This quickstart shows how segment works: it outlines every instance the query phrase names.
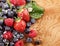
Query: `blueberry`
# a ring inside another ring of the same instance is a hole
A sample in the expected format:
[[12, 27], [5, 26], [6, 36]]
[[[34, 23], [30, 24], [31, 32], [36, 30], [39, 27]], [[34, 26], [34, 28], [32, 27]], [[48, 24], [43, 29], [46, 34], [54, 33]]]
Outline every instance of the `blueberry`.
[[0, 46], [4, 46], [4, 43], [0, 43]]
[[20, 38], [20, 34], [18, 34], [15, 36], [19, 39]]
[[26, 34], [29, 34], [30, 30], [29, 28], [26, 28], [25, 31]]
[[4, 26], [5, 30], [5, 31], [9, 31], [10, 29], [10, 27], [6, 26]]
[[24, 38], [24, 34], [20, 33], [20, 39]]
[[14, 42], [18, 41], [17, 37], [14, 37], [13, 39], [13, 43]]
[[34, 18], [31, 18], [31, 22], [33, 25], [36, 21]]
[[0, 0], [4, 3], [7, 1], [5, 0]]
[[0, 17], [0, 25], [4, 24], [3, 23], [3, 19], [4, 18]]
[[14, 34], [12, 35], [17, 35], [18, 33], [18, 31], [17, 33], [14, 29], [12, 33]]
[[26, 0], [27, 4], [28, 3], [32, 0]]
[[3, 18], [6, 19], [8, 17], [5, 15], [3, 15]]
[[27, 27], [29, 28], [31, 26], [31, 22], [27, 22]]
[[14, 46], [14, 44], [15, 43], [11, 42], [10, 41], [9, 46]]
[[7, 10], [8, 8], [9, 10], [9, 5], [7, 3], [3, 3], [2, 8], [3, 9]]
[[33, 42], [35, 43], [33, 44], [37, 45], [41, 44], [41, 41], [39, 40], [37, 40]]
[[13, 17], [14, 13], [13, 11], [8, 11], [7, 15], [9, 16], [7, 17]]
[[26, 41], [27, 43], [31, 43], [32, 42], [32, 38], [27, 38]]

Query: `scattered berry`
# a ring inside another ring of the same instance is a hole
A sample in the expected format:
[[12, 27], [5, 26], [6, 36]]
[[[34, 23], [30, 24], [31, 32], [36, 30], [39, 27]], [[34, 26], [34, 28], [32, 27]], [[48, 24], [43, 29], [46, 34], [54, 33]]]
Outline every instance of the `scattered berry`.
[[38, 40], [34, 41], [35, 46], [36, 45], [38, 45], [42, 42], [39, 40]]
[[9, 40], [13, 38], [13, 34], [9, 31], [8, 31], [3, 34], [3, 38]]
[[31, 43], [32, 42], [32, 38], [27, 38], [26, 41], [27, 43]]
[[30, 30], [28, 27], [25, 31], [26, 34], [29, 34]]
[[21, 40], [20, 40], [16, 42], [14, 46], [24, 46], [24, 42]]
[[5, 25], [10, 26], [10, 27], [13, 26], [14, 19], [10, 18], [6, 18], [4, 21]]
[[29, 34], [29, 37], [33, 38], [37, 36], [37, 32], [35, 30], [31, 30]]

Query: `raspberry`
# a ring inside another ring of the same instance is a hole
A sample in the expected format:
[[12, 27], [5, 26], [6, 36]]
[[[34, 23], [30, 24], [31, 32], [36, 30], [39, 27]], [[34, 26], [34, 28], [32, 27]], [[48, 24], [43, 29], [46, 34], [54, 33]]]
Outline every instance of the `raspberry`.
[[10, 27], [14, 25], [13, 24], [14, 20], [11, 18], [6, 18], [4, 21], [5, 25], [10, 26]]
[[37, 32], [35, 30], [31, 30], [29, 34], [28, 33], [29, 37], [33, 38], [37, 36]]
[[14, 46], [24, 46], [24, 42], [21, 40], [20, 40], [16, 42]]
[[13, 35], [10, 31], [8, 31], [3, 34], [3, 38], [8, 40], [12, 39]]

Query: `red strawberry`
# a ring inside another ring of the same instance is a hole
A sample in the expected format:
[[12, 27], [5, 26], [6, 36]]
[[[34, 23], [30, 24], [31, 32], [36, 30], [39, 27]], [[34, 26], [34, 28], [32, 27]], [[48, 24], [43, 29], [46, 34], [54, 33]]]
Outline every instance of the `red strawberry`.
[[16, 6], [21, 6], [26, 4], [26, 1], [24, 0], [10, 0], [11, 3]]
[[13, 34], [9, 31], [8, 31], [3, 34], [3, 38], [4, 38], [8, 40], [12, 39], [13, 38]]
[[27, 22], [30, 20], [30, 16], [29, 13], [27, 9], [23, 9], [22, 12], [18, 12], [18, 17], [23, 17], [21, 18]]
[[14, 20], [11, 18], [6, 18], [4, 21], [5, 25], [10, 26], [10, 27], [14, 25], [13, 24]]
[[35, 30], [31, 30], [29, 34], [28, 33], [29, 37], [33, 38], [37, 36], [37, 32]]
[[24, 42], [21, 40], [17, 41], [14, 45], [15, 46], [24, 46]]
[[19, 32], [24, 32], [25, 28], [26, 28], [26, 24], [24, 20], [20, 20], [20, 18], [18, 18], [16, 22], [15, 20], [14, 27], [14, 29]]

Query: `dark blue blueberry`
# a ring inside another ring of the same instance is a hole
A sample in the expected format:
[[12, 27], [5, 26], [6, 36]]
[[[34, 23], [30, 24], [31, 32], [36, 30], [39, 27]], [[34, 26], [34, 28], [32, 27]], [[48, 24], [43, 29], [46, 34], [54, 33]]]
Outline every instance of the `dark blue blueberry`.
[[4, 20], [2, 20], [4, 19], [0, 17], [0, 25], [2, 25]]
[[8, 11], [7, 13], [8, 17], [13, 17], [14, 16], [14, 12], [12, 11]]
[[4, 46], [4, 43], [0, 43], [0, 46]]
[[15, 36], [19, 39], [20, 38], [20, 34], [18, 34]]
[[3, 3], [2, 8], [2, 9], [6, 9], [4, 10], [9, 9], [9, 5], [7, 3]]
[[9, 46], [14, 46], [14, 43], [12, 42], [10, 42]]
[[31, 22], [27, 22], [27, 24], [26, 24], [28, 28], [31, 26]]
[[41, 44], [41, 41], [39, 40], [37, 40], [33, 42], [35, 43], [33, 44], [37, 45]]
[[14, 29], [12, 33], [14, 34], [12, 35], [17, 35], [18, 33], [18, 31], [17, 33]]
[[24, 34], [20, 33], [20, 39], [23, 39], [24, 38]]
[[31, 2], [31, 0], [26, 0], [27, 3]]
[[36, 21], [34, 18], [31, 18], [31, 22], [33, 25]]
[[32, 42], [32, 38], [27, 38], [26, 41], [27, 43], [31, 43]]
[[3, 15], [3, 18], [6, 19], [8, 17], [5, 15]]
[[0, 11], [0, 17], [2, 17], [2, 13]]
[[5, 0], [0, 0], [4, 3], [7, 1]]
[[15, 42], [19, 40], [17, 39], [19, 38], [15, 37], [13, 38], [13, 42]]
[[6, 26], [4, 26], [5, 30], [6, 31], [10, 31], [10, 27]]
[[26, 28], [25, 33], [28, 34], [29, 34], [30, 30], [29, 28]]

